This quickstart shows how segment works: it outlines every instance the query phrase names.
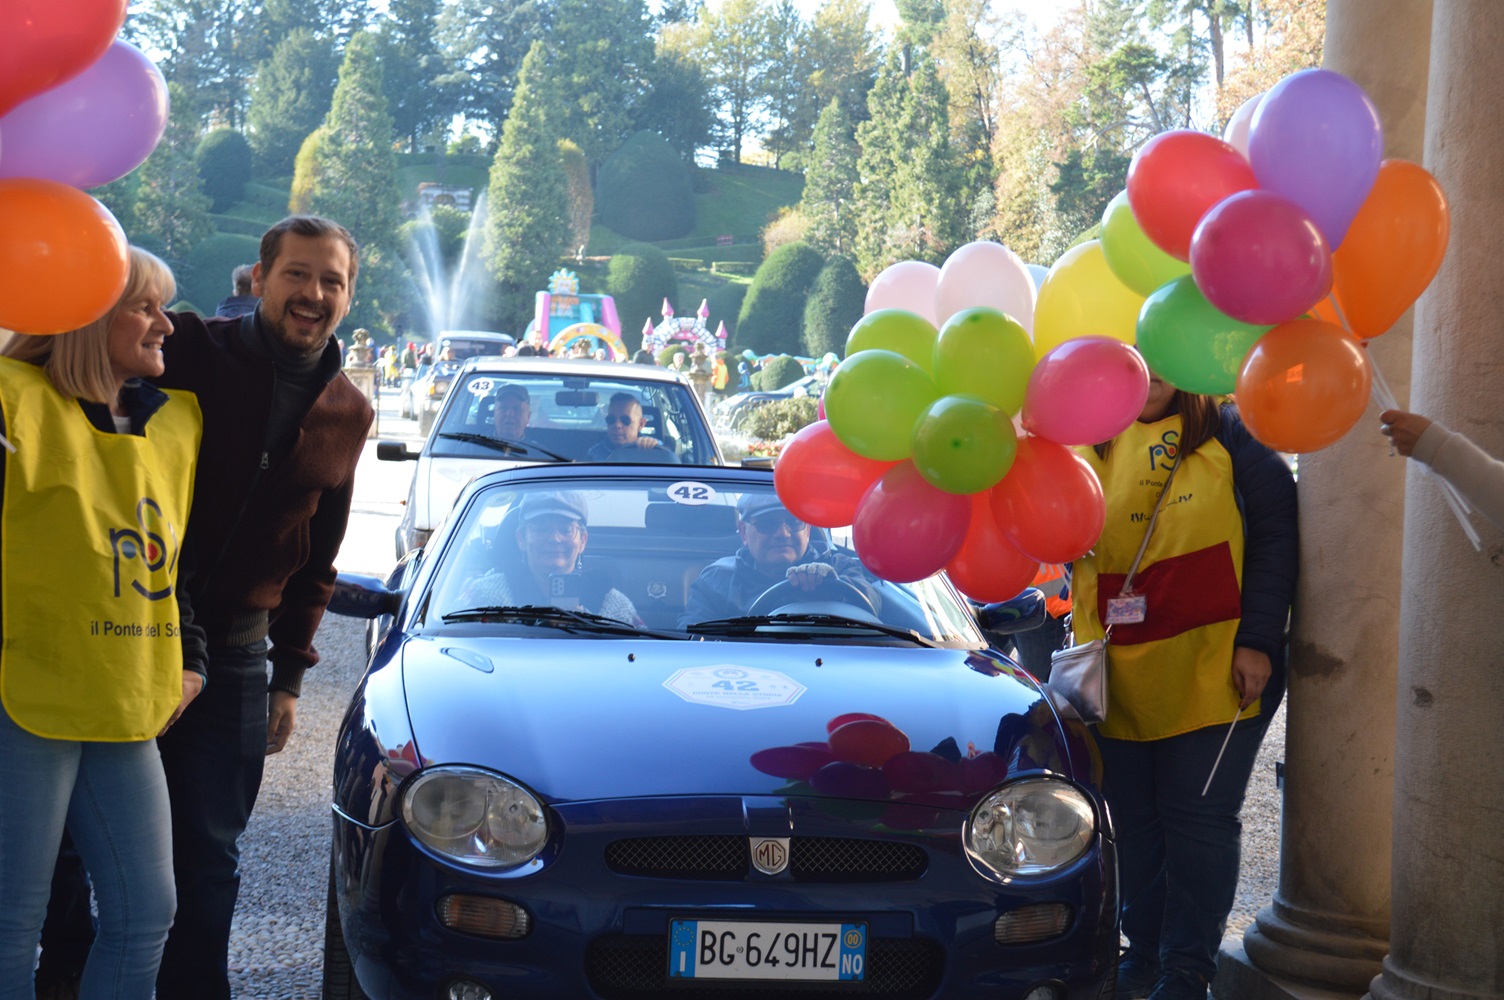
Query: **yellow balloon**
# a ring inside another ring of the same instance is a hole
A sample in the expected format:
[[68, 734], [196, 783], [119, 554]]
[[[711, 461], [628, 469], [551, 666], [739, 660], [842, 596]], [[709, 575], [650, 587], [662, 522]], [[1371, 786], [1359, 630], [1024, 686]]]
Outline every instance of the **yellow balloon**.
[[1074, 247], [1059, 258], [1050, 269], [1038, 293], [1033, 332], [1036, 357], [1040, 357], [1064, 341], [1083, 336], [1109, 336], [1130, 344], [1135, 342], [1138, 315], [1145, 298], [1123, 284], [1109, 267], [1099, 240], [1091, 240]]

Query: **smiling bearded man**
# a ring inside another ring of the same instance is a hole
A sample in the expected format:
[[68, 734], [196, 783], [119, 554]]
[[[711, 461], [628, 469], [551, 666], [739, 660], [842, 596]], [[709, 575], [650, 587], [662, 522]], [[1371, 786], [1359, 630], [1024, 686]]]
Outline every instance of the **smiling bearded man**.
[[173, 863], [178, 905], [155, 988], [158, 1000], [228, 1000], [228, 943], [239, 883], [238, 845], [259, 791], [265, 755], [282, 750], [292, 732], [303, 671], [319, 660], [311, 642], [334, 587], [334, 560], [346, 530], [355, 471], [374, 412], [362, 393], [343, 374], [334, 330], [350, 311], [359, 261], [356, 243], [342, 225], [314, 216], [291, 216], [264, 234], [252, 280], [260, 305], [244, 317], [206, 320], [193, 313], [167, 313], [175, 332], [164, 345], [165, 372], [158, 385], [197, 393], [204, 427], [186, 544], [195, 552], [198, 572], [183, 582], [208, 640], [208, 683], [192, 707], [158, 742], [168, 784], [173, 826]]

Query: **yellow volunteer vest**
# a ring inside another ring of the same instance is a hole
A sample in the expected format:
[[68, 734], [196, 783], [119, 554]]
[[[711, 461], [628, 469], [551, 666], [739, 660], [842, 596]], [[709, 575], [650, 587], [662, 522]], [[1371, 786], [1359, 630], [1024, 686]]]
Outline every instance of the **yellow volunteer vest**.
[[132, 741], [153, 738], [182, 698], [182, 657], [175, 587], [202, 425], [198, 403], [191, 393], [171, 391], [169, 401], [146, 423], [146, 436], [103, 432], [92, 425], [75, 400], [59, 393], [39, 367], [0, 357], [0, 400], [7, 436], [17, 450], [6, 455], [3, 505], [0, 509], [0, 702], [19, 726], [41, 737], [90, 741]]
[[[1114, 625], [1109, 650], [1109, 711], [1098, 731], [1108, 737], [1143, 741], [1168, 737], [1233, 720], [1240, 699], [1231, 674], [1232, 649], [1240, 618], [1244, 540], [1242, 520], [1234, 499], [1231, 456], [1214, 437], [1182, 461], [1133, 584], [1133, 591], [1146, 597], [1147, 613], [1144, 623]], [[1102, 637], [1107, 598], [1118, 596], [1178, 450], [1182, 427], [1179, 414], [1153, 423], [1136, 423], [1118, 437], [1105, 463], [1089, 448], [1081, 452], [1099, 475], [1106, 500], [1106, 524], [1093, 554], [1077, 562], [1073, 582], [1075, 642]], [[1256, 701], [1243, 717], [1258, 713]]]

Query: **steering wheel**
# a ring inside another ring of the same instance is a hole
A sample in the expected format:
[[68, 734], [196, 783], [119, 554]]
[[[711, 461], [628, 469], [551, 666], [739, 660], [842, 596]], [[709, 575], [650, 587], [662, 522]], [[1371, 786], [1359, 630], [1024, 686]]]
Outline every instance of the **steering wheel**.
[[[746, 612], [747, 616], [763, 616], [778, 611], [794, 614], [833, 614], [851, 618], [850, 610], [853, 606], [861, 613], [864, 620], [879, 621], [873, 603], [861, 589], [831, 574], [811, 591], [801, 590], [786, 580], [769, 587], [758, 596]], [[818, 599], [817, 595], [824, 596], [824, 600]]]
[[643, 448], [633, 445], [615, 449], [606, 459], [610, 462], [646, 463], [651, 464], [679, 464], [677, 456], [666, 446], [661, 444], [651, 448]]

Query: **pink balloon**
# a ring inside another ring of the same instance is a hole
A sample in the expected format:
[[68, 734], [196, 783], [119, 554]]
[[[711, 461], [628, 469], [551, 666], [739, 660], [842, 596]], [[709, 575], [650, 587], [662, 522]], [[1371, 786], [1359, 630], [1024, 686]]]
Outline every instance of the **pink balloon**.
[[1231, 117], [1223, 133], [1223, 139], [1247, 158], [1249, 154], [1249, 143], [1251, 123], [1258, 106], [1264, 95], [1260, 93], [1244, 101]]
[[1115, 338], [1096, 336], [1070, 339], [1049, 350], [1037, 363], [1029, 378], [1021, 420], [1025, 429], [1032, 434], [1066, 446], [1089, 445], [1109, 440], [1131, 425], [1143, 411], [1149, 389], [1149, 371], [1141, 356], [1131, 347]]
[[943, 569], [960, 548], [966, 537], [972, 506], [971, 497], [947, 493], [928, 484], [910, 461], [891, 468], [869, 488], [858, 505], [852, 527], [857, 555], [866, 568], [882, 579], [903, 583], [923, 579]]
[[1225, 314], [1248, 324], [1276, 325], [1298, 317], [1330, 293], [1333, 279], [1331, 255], [1326, 240], [1309, 215], [1291, 200], [1266, 190], [1250, 190], [1231, 195], [1212, 208], [1202, 219], [1192, 238], [1190, 261], [1195, 284], [1210, 303]]
[[99, 186], [129, 174], [148, 157], [164, 133], [169, 111], [167, 86], [160, 71], [141, 51], [126, 41], [116, 40], [97, 61], [73, 78], [24, 102], [0, 120], [3, 151], [0, 155], [0, 178], [33, 177], [52, 180], [82, 189]]
[[1031, 332], [1036, 292], [1036, 286], [1026, 264], [1011, 250], [997, 242], [978, 241], [963, 245], [950, 255], [940, 270], [936, 298], [936, 315], [942, 324], [957, 312], [974, 307], [991, 307], [1010, 316]]
[[938, 328], [936, 296], [940, 274], [940, 268], [926, 262], [909, 260], [891, 265], [878, 274], [867, 290], [863, 314], [886, 308], [895, 308], [907, 310], [925, 318]]

